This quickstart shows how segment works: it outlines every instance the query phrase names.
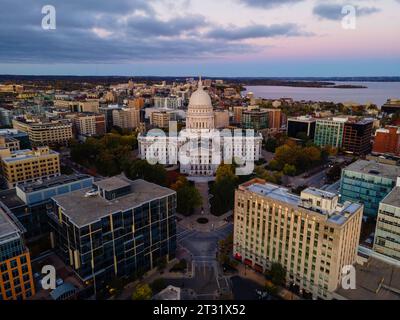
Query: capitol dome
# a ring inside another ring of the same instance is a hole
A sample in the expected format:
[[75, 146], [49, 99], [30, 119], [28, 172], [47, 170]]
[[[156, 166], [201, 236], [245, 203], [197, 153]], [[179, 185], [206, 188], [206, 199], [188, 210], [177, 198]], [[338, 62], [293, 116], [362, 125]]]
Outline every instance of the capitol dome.
[[212, 108], [212, 104], [211, 99], [209, 95], [206, 91], [203, 90], [202, 82], [200, 79], [199, 82], [198, 88], [191, 96], [189, 103], [189, 107], [193, 106], [197, 106], [208, 107]]
[[209, 129], [214, 129], [214, 115], [211, 98], [207, 92], [203, 90], [202, 82], [200, 77], [198, 84], [198, 88], [190, 97], [187, 115], [186, 124], [186, 129], [198, 130]]

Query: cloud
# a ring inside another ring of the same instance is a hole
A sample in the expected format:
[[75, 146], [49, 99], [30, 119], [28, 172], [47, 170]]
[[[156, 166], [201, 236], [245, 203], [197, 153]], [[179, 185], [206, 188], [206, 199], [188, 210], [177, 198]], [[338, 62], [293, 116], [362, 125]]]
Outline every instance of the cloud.
[[289, 23], [287, 24], [274, 24], [269, 26], [261, 25], [252, 25], [244, 27], [216, 28], [208, 32], [205, 36], [215, 39], [220, 39], [232, 41], [239, 40], [259, 38], [268, 38], [280, 36], [293, 36], [308, 35], [300, 31], [298, 25]]
[[[345, 15], [341, 12], [344, 6], [339, 4], [330, 4], [322, 3], [317, 5], [316, 5], [313, 10], [313, 14], [321, 19], [334, 20], [341, 20], [344, 16]], [[357, 17], [370, 15], [379, 12], [380, 10], [379, 8], [371, 7], [363, 7], [355, 6], [356, 10], [356, 15], [359, 16]]]
[[[263, 46], [239, 42], [246, 39], [285, 36], [298, 36], [303, 34], [295, 24], [278, 24], [267, 26], [256, 24], [244, 27], [230, 26], [226, 28], [214, 24], [201, 15], [192, 13], [184, 15], [175, 14], [173, 18], [167, 19], [159, 16], [149, 0], [117, 0], [109, 1], [87, 0], [51, 0], [56, 10], [57, 30], [42, 30], [41, 25], [42, 15], [41, 8], [49, 2], [45, 0], [2, 0], [2, 11], [0, 15], [0, 62], [5, 63], [120, 63], [142, 61], [223, 57], [225, 55], [238, 55], [258, 52]], [[189, 2], [184, 0], [179, 5], [187, 6]]]
[[290, 4], [295, 4], [305, 1], [303, 0], [240, 0], [238, 1], [250, 7], [264, 8], [267, 9], [283, 5]]

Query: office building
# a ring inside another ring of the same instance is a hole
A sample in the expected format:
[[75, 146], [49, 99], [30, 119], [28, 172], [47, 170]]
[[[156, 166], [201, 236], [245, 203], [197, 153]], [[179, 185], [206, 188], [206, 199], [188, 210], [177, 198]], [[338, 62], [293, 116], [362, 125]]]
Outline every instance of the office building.
[[15, 187], [18, 183], [35, 181], [60, 175], [60, 162], [58, 153], [46, 147], [39, 147], [30, 151], [29, 149], [11, 152], [10, 155], [2, 158], [1, 163], [4, 178], [6, 179], [9, 188]]
[[269, 128], [268, 127], [269, 121], [268, 116], [268, 112], [263, 110], [257, 109], [253, 109], [251, 110], [244, 110], [242, 113], [242, 128], [245, 129], [253, 129], [257, 131], [261, 130]]
[[237, 124], [241, 124], [242, 122], [242, 114], [245, 109], [246, 111], [246, 108], [242, 106], [235, 106], [233, 107], [234, 119], [234, 123]]
[[359, 120], [354, 118], [355, 119], [350, 119], [345, 123], [343, 133], [343, 148], [346, 152], [355, 154], [360, 155], [365, 155], [370, 153], [372, 145], [371, 143], [373, 123], [373, 119], [363, 119]]
[[300, 196], [290, 193], [287, 189], [267, 183], [260, 179], [255, 179], [239, 186], [235, 194], [234, 223], [234, 255], [236, 259], [259, 272], [264, 272], [270, 269], [273, 263], [279, 263], [286, 271], [286, 282], [304, 294], [314, 298], [331, 299], [333, 293], [341, 283], [342, 268], [347, 265], [352, 265], [356, 262], [357, 250], [359, 242], [363, 206], [357, 203], [347, 202], [340, 205], [338, 195], [313, 188], [304, 189]]
[[348, 119], [349, 118], [333, 117], [335, 118], [319, 119], [316, 122], [316, 126], [315, 130], [314, 143], [318, 146], [322, 147], [329, 146], [337, 148], [341, 148], [343, 144], [343, 138], [344, 126]]
[[316, 119], [306, 116], [299, 116], [301, 117], [296, 117], [288, 118], [287, 123], [287, 133], [288, 137], [296, 139], [304, 135], [313, 140], [315, 133]]
[[400, 175], [400, 167], [398, 166], [381, 163], [373, 161], [362, 160], [358, 160], [342, 170], [342, 174], [340, 184], [340, 193], [342, 202], [346, 201], [359, 202], [364, 205], [364, 215], [372, 217], [376, 217], [378, 212], [379, 204], [391, 191], [396, 184], [397, 179]]
[[176, 244], [176, 224], [175, 220], [176, 200], [176, 195], [175, 191], [141, 180], [132, 181], [121, 177], [113, 177], [100, 181], [94, 182], [92, 187], [53, 197], [54, 205], [54, 211], [49, 213], [52, 228], [51, 237], [54, 241], [55, 247], [65, 262], [72, 267], [78, 277], [84, 282], [92, 283], [96, 292], [115, 277], [125, 277], [144, 273], [156, 267], [158, 263], [164, 259], [168, 262], [175, 258]]
[[374, 140], [372, 152], [380, 154], [387, 154], [396, 156], [400, 156], [400, 127], [394, 126], [386, 126], [385, 128], [381, 128], [376, 130]]
[[63, 120], [47, 122], [30, 122], [19, 119], [20, 120], [13, 120], [13, 128], [28, 134], [30, 142], [33, 147], [44, 146], [50, 146], [67, 145], [73, 136], [72, 127], [72, 123], [67, 120]]
[[0, 207], [0, 300], [23, 300], [29, 298], [35, 294], [35, 290], [33, 278], [29, 251], [25, 245], [23, 239], [23, 229]]
[[18, 184], [16, 188], [3, 191], [0, 192], [0, 204], [8, 209], [20, 222], [25, 229], [24, 237], [27, 242], [32, 242], [44, 238], [48, 239], [49, 227], [47, 211], [51, 203], [51, 197], [90, 187], [94, 181], [92, 176], [80, 174], [68, 175], [64, 175], [47, 179], [41, 181], [22, 183]]
[[374, 251], [389, 257], [400, 261], [400, 179], [399, 179], [396, 187], [380, 202], [375, 233], [374, 246]]

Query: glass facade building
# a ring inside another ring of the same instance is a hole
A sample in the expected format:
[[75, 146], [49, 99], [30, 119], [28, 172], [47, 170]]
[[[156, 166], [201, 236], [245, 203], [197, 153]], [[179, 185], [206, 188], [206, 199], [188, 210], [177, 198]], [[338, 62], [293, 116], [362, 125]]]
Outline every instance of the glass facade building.
[[327, 146], [331, 146], [337, 148], [342, 147], [343, 141], [343, 135], [345, 122], [347, 121], [347, 118], [332, 118], [328, 119], [321, 119], [317, 120], [316, 125], [314, 140], [315, 144], [321, 147]]
[[51, 218], [53, 244], [67, 264], [71, 266], [82, 281], [93, 284], [95, 291], [100, 289], [115, 277], [127, 277], [140, 275], [156, 267], [161, 260], [169, 261], [175, 258], [176, 244], [176, 195], [175, 191], [141, 180], [130, 181], [126, 179], [114, 177], [93, 183], [93, 188], [86, 189], [61, 196], [53, 197], [54, 209], [48, 211]]
[[400, 167], [392, 165], [384, 164], [373, 161], [360, 160], [343, 169], [341, 178], [340, 187], [341, 202], [348, 201], [358, 202], [364, 204], [364, 215], [372, 217], [376, 217], [378, 212], [379, 204], [392, 190], [396, 184], [397, 177], [400, 177]]

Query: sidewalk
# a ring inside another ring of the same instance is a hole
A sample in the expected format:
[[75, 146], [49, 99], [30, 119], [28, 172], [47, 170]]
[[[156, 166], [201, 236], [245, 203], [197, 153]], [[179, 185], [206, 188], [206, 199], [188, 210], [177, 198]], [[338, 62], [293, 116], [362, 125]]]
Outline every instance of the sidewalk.
[[[267, 284], [272, 285], [271, 281], [267, 280], [263, 274], [259, 273], [248, 267], [245, 268], [245, 265], [241, 264], [240, 264], [236, 267], [239, 272], [239, 276], [253, 281], [264, 287]], [[282, 299], [287, 300], [303, 300], [303, 299], [292, 292], [283, 287], [279, 287], [278, 290], [278, 294]]]

